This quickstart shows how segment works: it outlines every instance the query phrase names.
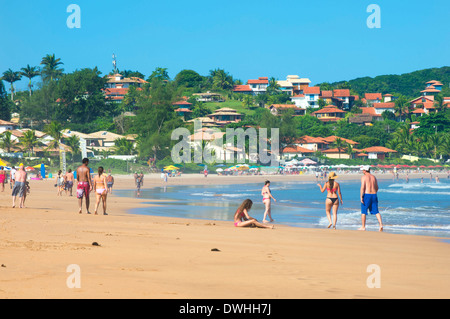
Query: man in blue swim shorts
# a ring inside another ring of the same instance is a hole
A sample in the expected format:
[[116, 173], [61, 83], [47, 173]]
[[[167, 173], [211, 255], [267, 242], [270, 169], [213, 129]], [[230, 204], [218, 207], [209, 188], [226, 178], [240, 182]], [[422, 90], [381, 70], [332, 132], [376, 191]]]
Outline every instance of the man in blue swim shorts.
[[378, 188], [377, 179], [370, 172], [370, 166], [362, 166], [361, 169], [364, 175], [361, 179], [361, 189], [360, 193], [361, 197], [361, 211], [362, 227], [358, 230], [365, 230], [366, 222], [367, 211], [370, 211], [371, 214], [376, 216], [379, 223], [379, 231], [383, 231], [383, 228], [381, 216], [378, 210], [378, 201], [377, 194]]

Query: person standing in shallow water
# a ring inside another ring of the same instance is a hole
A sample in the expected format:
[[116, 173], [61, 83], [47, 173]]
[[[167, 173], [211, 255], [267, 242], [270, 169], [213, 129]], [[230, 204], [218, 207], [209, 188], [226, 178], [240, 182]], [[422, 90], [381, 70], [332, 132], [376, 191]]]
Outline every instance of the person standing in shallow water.
[[[343, 204], [342, 197], [341, 193], [340, 186], [335, 180], [338, 176], [332, 171], [329, 176], [329, 180], [325, 183], [323, 187], [319, 184], [318, 185], [322, 193], [327, 189], [327, 197], [325, 202], [325, 206], [327, 218], [329, 222], [328, 229], [333, 225], [333, 229], [336, 229], [337, 215], [339, 204], [339, 198], [342, 206]], [[331, 210], [333, 210], [333, 220], [331, 217]]]
[[379, 231], [383, 231], [383, 227], [382, 220], [381, 216], [378, 210], [378, 199], [377, 195], [378, 189], [377, 178], [370, 173], [370, 166], [362, 166], [361, 169], [364, 175], [361, 179], [360, 199], [361, 201], [361, 215], [362, 227], [358, 230], [366, 230], [366, 223], [367, 211], [369, 210], [372, 215], [376, 215], [377, 219], [379, 223]]
[[[266, 180], [264, 187], [262, 189], [261, 193], [263, 197], [262, 201], [265, 206], [265, 210], [263, 220], [264, 223], [270, 222], [274, 221], [271, 215], [271, 199], [273, 199], [276, 203], [276, 199], [272, 196], [269, 186], [270, 188], [270, 181]], [[266, 217], [269, 217], [270, 221], [267, 221]]]

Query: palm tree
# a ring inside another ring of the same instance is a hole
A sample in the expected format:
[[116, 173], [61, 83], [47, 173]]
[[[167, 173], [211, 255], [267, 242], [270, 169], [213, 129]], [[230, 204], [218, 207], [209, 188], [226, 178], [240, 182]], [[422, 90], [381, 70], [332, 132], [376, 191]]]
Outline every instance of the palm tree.
[[121, 155], [131, 155], [134, 153], [134, 149], [133, 142], [128, 140], [125, 138], [119, 138], [114, 141], [115, 143], [115, 145], [114, 150], [116, 154]]
[[340, 158], [341, 150], [342, 148], [343, 150], [344, 142], [340, 137], [337, 137], [333, 143], [332, 145], [338, 149], [339, 157], [340, 160], [341, 156]]
[[273, 94], [277, 93], [280, 87], [277, 81], [274, 77], [271, 77], [269, 80], [269, 84], [267, 90], [267, 91], [269, 94]]
[[31, 67], [31, 66], [27, 64], [27, 67], [23, 68], [21, 68], [21, 70], [20, 74], [25, 77], [29, 79], [29, 85], [28, 83], [29, 92], [30, 97], [32, 93], [32, 85], [31, 81], [32, 79], [40, 74], [39, 68], [37, 67]]
[[252, 105], [253, 107], [253, 100], [252, 96], [248, 95], [245, 95], [243, 98], [243, 103], [245, 107], [250, 108]]
[[41, 72], [42, 77], [44, 80], [48, 80], [52, 81], [52, 80], [61, 76], [64, 69], [58, 68], [58, 66], [64, 64], [62, 63], [60, 58], [55, 58], [55, 54], [49, 55], [51, 54], [47, 54], [46, 56], [42, 58], [42, 60], [40, 64], [44, 65], [44, 66]]
[[20, 138], [20, 143], [24, 146], [25, 150], [30, 151], [31, 151], [31, 154], [34, 154], [34, 148], [39, 142], [34, 130], [29, 130], [25, 131], [22, 138]]
[[0, 148], [7, 151], [9, 153], [10, 153], [12, 148], [14, 148], [15, 144], [15, 143], [11, 138], [12, 134], [10, 131], [6, 131], [1, 134], [0, 135]]
[[51, 123], [45, 126], [44, 131], [46, 133], [54, 139], [48, 144], [47, 150], [48, 149], [58, 149], [61, 142], [62, 135], [61, 131], [62, 129], [62, 125], [58, 122], [52, 121]]
[[212, 78], [212, 82], [213, 86], [219, 89], [223, 89], [224, 90], [232, 88], [234, 82], [231, 75], [230, 75], [222, 69], [217, 69], [215, 70], [211, 70], [210, 73], [210, 77]]
[[9, 69], [3, 73], [3, 75], [2, 79], [11, 84], [11, 100], [14, 101], [14, 92], [15, 92], [14, 88], [13, 83], [20, 80], [21, 78], [21, 76], [19, 72]]
[[351, 160], [353, 158], [353, 154], [357, 152], [353, 149], [353, 147], [350, 143], [346, 143], [347, 149], [346, 148], [346, 152], [349, 156]]
[[64, 144], [65, 144], [70, 148], [72, 153], [75, 154], [77, 154], [80, 150], [80, 141], [79, 137], [75, 135], [71, 135], [70, 137], [64, 139]]
[[396, 100], [395, 103], [394, 109], [395, 113], [399, 118], [400, 116], [400, 121], [402, 121], [402, 116], [407, 113], [408, 109], [408, 102], [406, 98], [402, 96]]

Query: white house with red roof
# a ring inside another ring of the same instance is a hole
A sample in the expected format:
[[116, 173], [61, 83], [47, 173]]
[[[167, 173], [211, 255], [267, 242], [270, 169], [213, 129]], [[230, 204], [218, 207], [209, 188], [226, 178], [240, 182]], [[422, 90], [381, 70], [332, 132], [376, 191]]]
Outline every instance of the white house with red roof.
[[252, 90], [254, 95], [265, 93], [269, 84], [269, 82], [268, 77], [260, 77], [257, 79], [251, 79], [247, 81], [247, 85], [249, 85]]
[[364, 99], [366, 103], [370, 105], [376, 103], [381, 103], [383, 98], [381, 93], [365, 93], [364, 95]]
[[351, 104], [353, 100], [349, 89], [336, 89], [334, 90], [333, 91], [333, 96], [332, 101], [333, 99], [333, 104], [343, 109], [347, 109], [347, 110], [351, 108]]
[[108, 80], [107, 79], [106, 87], [103, 91], [107, 100], [114, 102], [121, 102], [127, 94], [129, 89], [132, 85], [139, 89], [148, 82], [140, 78], [136, 77], [132, 77], [128, 78], [124, 77], [120, 74], [116, 74], [107, 76]]
[[320, 97], [320, 87], [318, 86], [315, 86], [311, 87], [306, 87], [303, 89], [303, 93], [305, 96], [306, 101], [311, 108], [319, 108], [318, 101]]

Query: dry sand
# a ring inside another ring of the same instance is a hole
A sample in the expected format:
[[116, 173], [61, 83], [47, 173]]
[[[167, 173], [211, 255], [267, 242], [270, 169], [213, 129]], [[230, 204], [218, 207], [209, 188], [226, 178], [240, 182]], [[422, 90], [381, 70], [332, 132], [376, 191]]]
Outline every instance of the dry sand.
[[[140, 199], [108, 196], [108, 216], [77, 214], [77, 198], [67, 196], [57, 197], [53, 181], [31, 181], [31, 193], [27, 198], [26, 209], [12, 208], [9, 186], [0, 196], [0, 298], [156, 298], [161, 299], [202, 298], [274, 298], [450, 298], [450, 244], [433, 237], [404, 235], [366, 231], [293, 228], [280, 226], [272, 229], [235, 228], [232, 222], [178, 219], [127, 214], [127, 209], [149, 204]], [[195, 184], [216, 184], [254, 182], [262, 183], [266, 178], [275, 181], [310, 179], [314, 177], [282, 176], [223, 177], [212, 175], [205, 178], [199, 174], [168, 179], [170, 185]], [[79, 265], [80, 288], [68, 288], [67, 280], [76, 274], [68, 271], [68, 265]], [[133, 180], [129, 177], [116, 177], [115, 188], [133, 188]], [[158, 174], [145, 177], [144, 188], [162, 184]], [[367, 283], [375, 274], [379, 274], [380, 288], [369, 288]], [[379, 273], [367, 270], [370, 265], [378, 265]], [[344, 175], [340, 178], [360, 178]]]

